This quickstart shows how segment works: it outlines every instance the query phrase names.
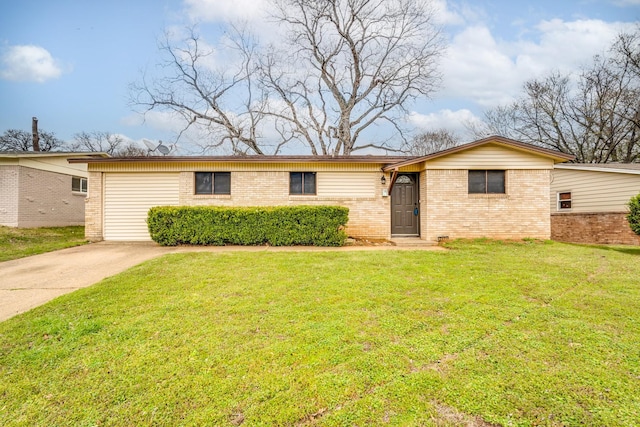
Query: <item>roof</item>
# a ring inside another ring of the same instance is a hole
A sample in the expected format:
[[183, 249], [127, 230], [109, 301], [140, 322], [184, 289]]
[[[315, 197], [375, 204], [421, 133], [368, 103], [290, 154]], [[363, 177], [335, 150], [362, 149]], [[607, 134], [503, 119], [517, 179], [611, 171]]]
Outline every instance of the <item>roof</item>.
[[215, 156], [167, 156], [86, 158], [75, 158], [69, 159], [69, 163], [90, 163], [95, 164], [116, 163], [159, 163], [182, 162], [259, 163], [364, 163], [385, 165], [382, 170], [387, 171], [406, 166], [412, 165], [488, 144], [496, 144], [552, 159], [556, 162], [564, 162], [576, 158], [572, 155], [497, 136], [487, 138], [435, 153], [424, 156], [387, 156], [371, 155], [349, 156], [274, 155]]
[[99, 157], [104, 158], [110, 156], [106, 153], [102, 152], [73, 152], [29, 151], [0, 151], [0, 158], [33, 158], [56, 157], [63, 157], [68, 158], [72, 157], [79, 158], [87, 158], [93, 159]]
[[573, 163], [569, 164], [561, 164], [553, 166], [558, 169], [577, 170], [592, 171], [616, 173], [636, 174], [640, 174], [640, 163]]
[[481, 146], [489, 144], [496, 144], [509, 147], [521, 151], [527, 152], [545, 157], [551, 158], [556, 162], [563, 162], [573, 160], [575, 156], [529, 144], [514, 140], [498, 136], [491, 136], [486, 138], [445, 150], [430, 154], [421, 157], [417, 157], [385, 167], [384, 170], [386, 171], [427, 161]]
[[271, 155], [248, 155], [246, 156], [158, 156], [136, 157], [90, 158], [84, 158], [70, 159], [69, 163], [129, 163], [152, 162], [214, 162], [237, 163], [361, 163], [392, 164], [409, 160], [415, 158], [411, 156], [377, 156], [373, 155], [359, 156], [313, 156], [309, 155], [303, 156], [279, 155], [275, 156]]

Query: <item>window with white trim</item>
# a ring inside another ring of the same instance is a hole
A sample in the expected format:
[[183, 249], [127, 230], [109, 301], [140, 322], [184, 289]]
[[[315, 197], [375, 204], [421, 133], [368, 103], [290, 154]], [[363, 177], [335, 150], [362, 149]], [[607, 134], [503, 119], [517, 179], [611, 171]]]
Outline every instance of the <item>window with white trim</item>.
[[74, 192], [87, 193], [87, 178], [79, 177], [72, 177], [72, 191]]
[[557, 206], [558, 210], [570, 210], [572, 207], [572, 196], [571, 192], [558, 192], [557, 195]]

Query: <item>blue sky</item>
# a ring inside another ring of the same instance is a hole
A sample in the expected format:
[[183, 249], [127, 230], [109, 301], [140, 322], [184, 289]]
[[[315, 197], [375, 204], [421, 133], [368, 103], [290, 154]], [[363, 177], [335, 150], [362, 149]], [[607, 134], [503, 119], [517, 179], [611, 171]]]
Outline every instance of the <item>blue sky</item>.
[[[173, 142], [179, 129], [179, 124], [161, 115], [149, 115], [144, 122], [128, 103], [129, 84], [140, 80], [143, 70], [152, 70], [159, 61], [158, 41], [165, 29], [183, 27], [199, 21], [204, 36], [214, 38], [220, 22], [228, 18], [254, 21], [256, 32], [267, 31], [259, 11], [265, 0], [105, 0], [101, 1], [59, 0], [23, 0], [0, 2], [0, 132], [13, 128], [30, 130], [32, 116], [38, 116], [41, 130], [51, 131], [65, 141], [82, 131], [109, 131], [138, 142], [143, 138]], [[412, 106], [408, 123], [418, 129], [445, 127], [462, 132], [461, 122], [477, 120], [485, 109], [513, 99], [526, 79], [557, 69], [565, 71], [576, 70], [594, 54], [603, 53], [619, 30], [630, 29], [640, 20], [640, 0], [564, 0], [546, 1], [482, 0], [478, 1], [433, 0], [450, 45], [440, 67], [445, 76], [442, 89], [430, 99], [419, 102]]]

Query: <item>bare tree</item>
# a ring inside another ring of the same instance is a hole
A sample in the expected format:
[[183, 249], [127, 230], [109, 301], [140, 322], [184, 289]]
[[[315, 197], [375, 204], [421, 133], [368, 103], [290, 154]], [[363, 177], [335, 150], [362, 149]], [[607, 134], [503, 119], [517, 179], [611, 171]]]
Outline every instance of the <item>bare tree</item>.
[[636, 30], [631, 33], [623, 33], [619, 34], [617, 39], [612, 48], [615, 56], [614, 57], [618, 64], [624, 66], [629, 67], [636, 76], [640, 76], [640, 24], [637, 24]]
[[84, 132], [84, 131], [74, 135], [74, 140], [69, 145], [70, 149], [74, 151], [104, 152], [113, 157], [124, 157], [145, 156], [149, 155], [147, 151], [131, 142], [127, 142], [121, 135], [113, 134], [109, 132], [101, 131]]
[[400, 118], [407, 114], [406, 105], [418, 96], [429, 96], [440, 82], [436, 65], [443, 48], [439, 32], [433, 22], [433, 13], [426, 1], [414, 0], [275, 0], [275, 18], [289, 30], [287, 57], [271, 55], [263, 66], [263, 82], [270, 91], [280, 97], [284, 104], [282, 109], [269, 112], [290, 125], [291, 132], [305, 142], [314, 154], [350, 154], [356, 150], [372, 147], [389, 149], [389, 145], [372, 143], [362, 144], [359, 140], [363, 132], [372, 125], [386, 121], [396, 128], [401, 137]]
[[[146, 110], [169, 110], [183, 117], [185, 128], [198, 124], [209, 131], [209, 149], [227, 146], [235, 153], [276, 154], [288, 142], [302, 143], [314, 155], [350, 155], [353, 151], [368, 148], [397, 149], [384, 140], [362, 142], [365, 131], [385, 122], [390, 124], [397, 137], [405, 138], [401, 124], [409, 103], [418, 97], [430, 96], [441, 80], [436, 67], [444, 46], [439, 30], [434, 24], [430, 0], [272, 0], [274, 25], [286, 32], [286, 40], [261, 50], [256, 40], [244, 30], [232, 26], [224, 46], [236, 56], [217, 67], [210, 64], [221, 55], [222, 46], [207, 48], [203, 40], [193, 30], [182, 44], [176, 44], [167, 37], [161, 47], [167, 55], [166, 76], [133, 85], [134, 102]], [[264, 133], [277, 134], [270, 147]]]
[[[33, 136], [31, 132], [14, 129], [8, 129], [0, 137], [0, 151], [33, 151]], [[59, 151], [67, 149], [66, 143], [56, 137], [54, 133], [41, 131], [39, 133], [39, 141], [40, 151], [46, 152], [49, 151]]]
[[455, 147], [461, 144], [459, 137], [453, 132], [447, 129], [442, 128], [434, 130], [425, 131], [416, 135], [403, 147], [403, 151], [411, 155], [418, 156], [422, 156], [434, 153]]
[[98, 132], [100, 131], [86, 132], [83, 131], [74, 135], [74, 140], [71, 144], [71, 149], [75, 151], [80, 151], [103, 152], [113, 155], [124, 145], [124, 140], [120, 135], [112, 134], [109, 132]]
[[265, 154], [259, 142], [258, 126], [264, 115], [262, 111], [265, 100], [259, 95], [255, 96], [254, 80], [257, 72], [257, 65], [254, 59], [256, 44], [246, 31], [234, 27], [225, 39], [228, 47], [235, 54], [231, 61], [226, 61], [222, 64], [215, 64], [217, 50], [207, 46], [192, 27], [183, 42], [173, 42], [170, 34], [166, 34], [160, 48], [166, 55], [166, 61], [161, 65], [168, 73], [149, 82], [144, 77], [142, 82], [131, 86], [134, 105], [142, 106], [146, 112], [153, 110], [170, 111], [182, 117], [184, 125], [183, 132], [195, 125], [208, 130], [209, 136], [207, 143], [203, 147], [203, 151], [220, 147], [228, 144], [236, 155], [242, 153]]
[[553, 73], [541, 79], [525, 82], [523, 95], [513, 104], [488, 111], [485, 115], [485, 127], [477, 129], [478, 133], [498, 134], [575, 155], [577, 163], [640, 162], [640, 75], [634, 67], [634, 59], [640, 55], [639, 32], [635, 35], [621, 35], [608, 56], [598, 56], [576, 76]]
[[141, 157], [150, 156], [149, 151], [142, 148], [132, 143], [130, 143], [125, 145], [121, 148], [115, 153], [114, 153], [113, 157]]

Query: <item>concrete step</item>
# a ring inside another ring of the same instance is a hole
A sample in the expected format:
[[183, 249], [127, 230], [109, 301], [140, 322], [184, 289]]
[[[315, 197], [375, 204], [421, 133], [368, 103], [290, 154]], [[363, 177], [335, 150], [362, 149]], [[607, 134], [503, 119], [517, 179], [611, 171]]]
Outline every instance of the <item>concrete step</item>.
[[417, 237], [394, 237], [390, 240], [393, 245], [401, 247], [415, 247], [436, 246], [438, 242], [429, 241], [421, 239]]

